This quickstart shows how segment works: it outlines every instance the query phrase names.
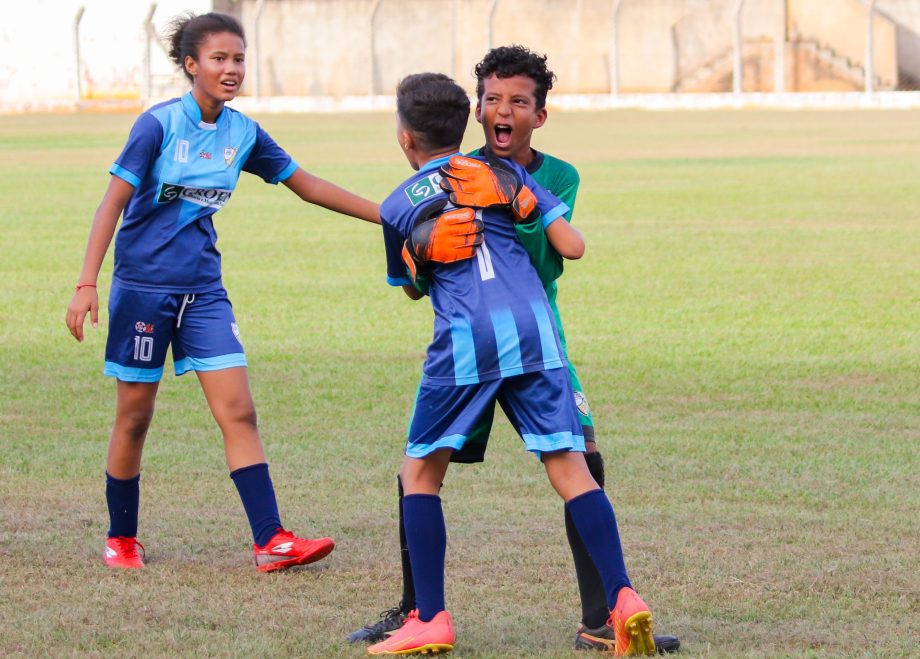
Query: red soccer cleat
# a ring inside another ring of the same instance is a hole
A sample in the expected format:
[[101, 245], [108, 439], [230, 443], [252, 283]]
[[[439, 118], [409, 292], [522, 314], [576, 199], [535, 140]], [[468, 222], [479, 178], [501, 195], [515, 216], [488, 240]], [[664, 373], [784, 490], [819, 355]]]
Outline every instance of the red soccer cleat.
[[607, 624], [614, 629], [615, 639], [615, 654], [619, 656], [628, 655], [654, 655], [656, 651], [655, 643], [652, 633], [652, 615], [648, 607], [633, 589], [629, 587], [624, 587], [619, 590], [616, 604], [611, 614]]
[[368, 654], [373, 655], [384, 655], [421, 654], [447, 652], [453, 649], [455, 639], [455, 635], [450, 614], [446, 611], [439, 612], [432, 620], [425, 622], [419, 620], [417, 608], [409, 613], [404, 624], [385, 640], [369, 647]]
[[138, 569], [144, 567], [143, 557], [138, 554], [137, 547], [140, 547], [142, 553], [145, 555], [145, 551], [143, 545], [137, 541], [136, 537], [109, 537], [106, 540], [103, 552], [103, 559], [105, 564], [110, 567], [129, 569]]
[[316, 562], [328, 555], [336, 547], [334, 542], [331, 538], [307, 539], [298, 537], [282, 528], [263, 546], [253, 545], [256, 569], [263, 572], [268, 572], [286, 568], [297, 565], [302, 565]]

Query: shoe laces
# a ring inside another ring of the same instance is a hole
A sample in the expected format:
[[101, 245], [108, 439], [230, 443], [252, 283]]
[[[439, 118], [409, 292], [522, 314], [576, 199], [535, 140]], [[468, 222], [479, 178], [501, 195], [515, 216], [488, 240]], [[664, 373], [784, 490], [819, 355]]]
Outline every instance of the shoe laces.
[[142, 555], [145, 558], [145, 548], [136, 538], [122, 537], [116, 537], [111, 539], [117, 544], [121, 554], [126, 558], [133, 558], [138, 557], [137, 547], [140, 547]]
[[377, 631], [378, 628], [386, 625], [389, 620], [404, 614], [402, 603], [400, 604], [380, 612], [379, 615], [380, 620], [374, 623], [364, 626], [364, 629], [368, 631]]

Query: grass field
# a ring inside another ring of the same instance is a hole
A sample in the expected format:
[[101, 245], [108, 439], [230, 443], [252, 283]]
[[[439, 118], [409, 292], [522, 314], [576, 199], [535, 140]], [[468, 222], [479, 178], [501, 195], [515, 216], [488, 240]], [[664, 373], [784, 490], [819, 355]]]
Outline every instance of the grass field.
[[[568, 266], [559, 294], [571, 353], [588, 390], [632, 579], [655, 611], [657, 631], [681, 635], [685, 656], [916, 656], [920, 649], [920, 199], [920, 112], [554, 113], [537, 145], [578, 165], [583, 179], [575, 217], [589, 244], [585, 259]], [[194, 377], [165, 377], [145, 456], [140, 524], [149, 567], [137, 573], [107, 572], [99, 558], [107, 523], [103, 470], [115, 385], [101, 375], [106, 317], [83, 345], [70, 338], [62, 319], [79, 270], [89, 225], [133, 116], [0, 116], [0, 655], [359, 657], [342, 637], [399, 600], [395, 476], [431, 320], [430, 308], [385, 285], [381, 236], [374, 227], [308, 207], [288, 192], [246, 176], [217, 222], [226, 278], [249, 357], [251, 380], [284, 520], [292, 530], [336, 537], [337, 552], [316, 566], [273, 576], [252, 569], [248, 525], [223, 461], [220, 438]], [[560, 502], [505, 421], [500, 422], [485, 465], [452, 468], [442, 493], [449, 531], [447, 597], [458, 628], [457, 657], [570, 657], [579, 606]], [[391, 115], [275, 116], [259, 119], [305, 168], [377, 200], [409, 174], [396, 145]], [[104, 305], [111, 271], [111, 252], [99, 284]], [[479, 144], [474, 125], [465, 146]]]

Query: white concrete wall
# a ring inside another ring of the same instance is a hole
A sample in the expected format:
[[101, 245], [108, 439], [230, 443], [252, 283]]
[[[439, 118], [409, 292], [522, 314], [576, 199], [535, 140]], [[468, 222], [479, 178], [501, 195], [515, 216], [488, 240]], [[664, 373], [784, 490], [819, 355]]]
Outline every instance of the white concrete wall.
[[[142, 25], [151, 3], [136, 0], [23, 0], [2, 4], [0, 25], [0, 108], [41, 109], [76, 100], [78, 74], [84, 99], [105, 98], [140, 98], [144, 86], [143, 67], [145, 35]], [[159, 0], [153, 22], [159, 33], [170, 17], [188, 9], [201, 13], [210, 10], [211, 0]], [[163, 76], [170, 76], [175, 69], [160, 48], [155, 46], [152, 50], [153, 71]], [[86, 7], [80, 25], [80, 71], [76, 70], [73, 25], [79, 7]]]
[[[445, 71], [472, 92], [472, 67], [491, 45], [521, 43], [546, 54], [559, 79], [553, 94], [605, 94], [610, 92], [613, 0], [499, 0], [490, 35], [488, 19], [493, 0], [266, 0], [259, 34], [255, 35], [254, 12], [257, 0], [159, 0], [153, 20], [159, 34], [168, 19], [186, 9], [204, 13], [213, 7], [239, 15], [247, 32], [249, 73], [242, 95], [255, 96], [258, 67], [262, 98], [306, 96], [336, 100], [352, 96], [391, 95], [402, 76], [422, 70]], [[32, 110], [74, 106], [79, 79], [83, 101], [124, 98], [139, 104], [147, 89], [144, 74], [145, 36], [142, 23], [151, 3], [146, 0], [20, 0], [0, 6], [0, 110]], [[620, 16], [620, 92], [670, 92], [677, 77], [689, 75], [731, 47], [730, 0], [624, 0]], [[898, 22], [897, 51], [899, 66], [920, 79], [920, 0], [878, 0], [878, 8]], [[744, 39], [774, 39], [783, 0], [746, 0], [743, 18]], [[155, 99], [174, 96], [188, 87], [156, 43], [151, 49]], [[81, 5], [86, 9], [80, 28], [81, 70], [75, 68], [73, 33], [74, 16]], [[792, 4], [854, 6], [855, 0], [787, 0]], [[377, 1], [372, 33], [371, 11]]]

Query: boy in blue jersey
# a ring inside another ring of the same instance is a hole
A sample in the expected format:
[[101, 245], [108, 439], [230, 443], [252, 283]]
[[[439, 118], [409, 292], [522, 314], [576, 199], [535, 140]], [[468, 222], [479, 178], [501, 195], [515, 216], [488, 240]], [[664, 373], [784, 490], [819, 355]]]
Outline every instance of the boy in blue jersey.
[[[475, 117], [482, 125], [486, 144], [473, 155], [485, 155], [489, 152], [519, 164], [544, 188], [565, 202], [570, 209], [563, 217], [570, 223], [579, 185], [579, 174], [571, 164], [532, 148], [533, 132], [547, 121], [546, 97], [556, 78], [547, 65], [547, 58], [519, 45], [492, 48], [474, 68], [477, 83]], [[555, 320], [580, 416], [586, 449], [585, 457], [591, 476], [604, 488], [604, 462], [595, 440], [594, 423], [582, 385], [567, 352], [566, 340], [556, 300], [557, 292], [556, 279], [563, 273], [562, 260], [564, 223], [554, 222], [545, 229], [541, 220], [515, 225], [515, 229], [543, 283]], [[607, 624], [609, 615], [603, 583], [569, 516], [565, 514], [566, 531], [575, 564], [582, 609], [581, 622], [575, 635], [575, 648], [579, 650], [607, 650], [615, 645], [615, 631]], [[415, 608], [415, 593], [402, 519], [400, 513], [400, 539], [403, 591], [398, 605], [382, 612], [379, 619], [349, 634], [348, 641], [373, 643], [382, 640], [388, 632], [399, 627], [409, 612]], [[483, 461], [492, 424], [494, 410], [488, 410], [461, 450], [453, 452], [450, 462], [471, 463]], [[431, 261], [438, 261], [442, 251], [457, 259], [457, 254], [448, 248], [459, 239], [465, 238], [466, 227], [457, 223], [443, 224], [440, 217], [430, 239]], [[655, 635], [655, 644], [658, 652], [677, 652], [681, 643], [677, 637]], [[403, 493], [397, 478], [397, 492], [400, 511]], [[423, 277], [419, 277], [420, 288], [425, 289]]]
[[[528, 449], [541, 458], [551, 483], [564, 501], [605, 584], [611, 617], [622, 631], [616, 647], [620, 655], [654, 652], [650, 611], [631, 587], [625, 567], [612, 507], [586, 467], [584, 438], [555, 323], [540, 280], [516, 234], [513, 221], [527, 221], [539, 213], [545, 227], [559, 221], [569, 207], [535, 184], [523, 168], [513, 163], [496, 163], [512, 192], [501, 199], [468, 199], [464, 192], [464, 176], [488, 176], [480, 160], [456, 156], [469, 112], [469, 101], [463, 89], [441, 74], [418, 74], [402, 80], [397, 91], [397, 138], [410, 165], [419, 172], [400, 186], [380, 205], [387, 259], [387, 280], [415, 300], [422, 296], [406, 275], [403, 252], [413, 252], [410, 238], [417, 223], [430, 215], [432, 206], [444, 204], [441, 177], [447, 178], [451, 201], [480, 207], [477, 213], [484, 226], [485, 239], [473, 259], [432, 266], [430, 296], [435, 315], [433, 340], [429, 347], [407, 440], [406, 455], [400, 473], [405, 494], [402, 509], [418, 607], [388, 639], [369, 647], [368, 654], [383, 655], [452, 650], [456, 637], [444, 600], [444, 565], [446, 535], [439, 491], [453, 451], [461, 450], [484, 412], [498, 401]], [[572, 258], [580, 257], [585, 245], [575, 229], [568, 227]]]
[[319, 560], [335, 548], [331, 538], [301, 539], [283, 528], [256, 421], [239, 330], [223, 283], [213, 215], [228, 202], [242, 170], [273, 184], [282, 183], [306, 201], [371, 222], [378, 222], [377, 205], [307, 173], [254, 121], [224, 105], [236, 96], [245, 76], [245, 36], [239, 23], [230, 16], [211, 13], [177, 18], [170, 27], [170, 56], [192, 82], [192, 90], [182, 97], [156, 106], [139, 116], [122, 151], [111, 168], [109, 186], [95, 216], [82, 269], [65, 321], [76, 340], [83, 341], [83, 326], [88, 312], [94, 328], [98, 321], [97, 277], [120, 215], [124, 218], [117, 234], [104, 373], [117, 379], [117, 405], [106, 465], [106, 494], [111, 524], [102, 554], [106, 566], [121, 568], [143, 568], [137, 537], [141, 456], [169, 346], [177, 376], [194, 370], [223, 436], [227, 464], [252, 529], [255, 565], [259, 571], [272, 571]]

